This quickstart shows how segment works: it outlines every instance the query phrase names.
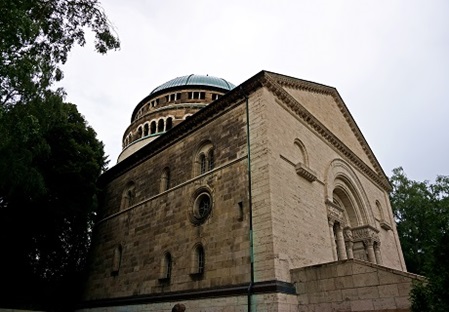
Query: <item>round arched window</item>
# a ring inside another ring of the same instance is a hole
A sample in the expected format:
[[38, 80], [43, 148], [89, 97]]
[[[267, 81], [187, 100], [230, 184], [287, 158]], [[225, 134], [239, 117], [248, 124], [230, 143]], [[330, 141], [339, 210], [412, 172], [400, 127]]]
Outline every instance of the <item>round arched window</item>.
[[207, 192], [203, 192], [196, 196], [196, 197], [194, 201], [192, 213], [193, 218], [193, 222], [198, 224], [204, 222], [205, 220], [209, 215], [211, 211], [212, 207], [212, 202], [211, 195]]

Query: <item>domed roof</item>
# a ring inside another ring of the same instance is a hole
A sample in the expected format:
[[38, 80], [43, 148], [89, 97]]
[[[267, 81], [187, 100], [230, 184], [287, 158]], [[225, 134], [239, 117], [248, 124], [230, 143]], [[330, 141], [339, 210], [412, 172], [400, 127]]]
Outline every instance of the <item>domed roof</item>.
[[218, 88], [226, 90], [231, 90], [236, 86], [224, 79], [212, 76], [208, 76], [191, 74], [191, 75], [184, 76], [175, 78], [155, 88], [150, 94], [150, 95], [154, 94], [159, 91], [175, 87], [190, 86], [209, 86]]

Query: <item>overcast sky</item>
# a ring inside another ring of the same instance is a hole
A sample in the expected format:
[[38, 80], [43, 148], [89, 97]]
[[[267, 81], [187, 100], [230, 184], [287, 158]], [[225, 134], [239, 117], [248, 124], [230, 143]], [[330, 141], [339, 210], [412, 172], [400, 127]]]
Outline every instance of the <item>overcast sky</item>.
[[449, 175], [449, 1], [381, 0], [373, 1], [353, 0], [306, 1], [300, 0], [253, 1], [159, 0], [103, 0], [102, 4], [121, 41], [121, 50], [103, 56], [95, 53], [92, 44], [73, 50], [64, 68], [65, 76], [62, 85], [68, 93], [67, 101], [77, 104], [79, 109], [104, 143], [112, 167], [120, 153], [122, 135], [129, 124], [133, 108], [157, 86], [173, 78], [190, 74], [207, 74], [224, 78], [237, 85], [263, 70], [267, 70], [336, 87], [387, 175], [396, 167], [402, 166], [409, 177], [416, 180], [433, 180], [438, 174]]

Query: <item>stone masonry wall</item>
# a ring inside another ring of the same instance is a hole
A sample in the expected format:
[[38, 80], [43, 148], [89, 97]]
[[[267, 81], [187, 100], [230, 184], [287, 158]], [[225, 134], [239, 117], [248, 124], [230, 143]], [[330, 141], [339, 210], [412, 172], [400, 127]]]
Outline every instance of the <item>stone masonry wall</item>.
[[350, 312], [367, 311], [402, 312], [409, 311], [410, 305], [409, 294], [413, 280], [423, 278], [416, 275], [357, 260], [345, 260], [292, 270], [291, 274], [297, 290], [299, 303], [299, 312], [326, 311], [341, 311]]
[[[276, 271], [275, 275], [278, 280], [290, 281], [289, 270], [309, 265], [337, 260], [333, 252], [327, 214], [326, 201], [333, 193], [328, 194], [328, 190], [333, 181], [333, 177], [330, 173], [332, 164], [336, 159], [348, 165], [360, 187], [356, 189], [363, 200], [363, 208], [366, 212], [367, 224], [375, 225], [378, 230], [381, 243], [380, 247], [384, 266], [405, 270], [402, 254], [388, 199], [388, 193], [369, 178], [341, 154], [334, 149], [328, 142], [291, 111], [277, 98], [272, 93], [265, 91], [264, 96], [266, 114], [267, 149], [269, 180], [269, 195], [272, 215], [273, 255]], [[295, 166], [299, 163], [303, 163], [305, 167], [316, 175], [316, 180], [312, 182], [297, 174]], [[390, 229], [382, 228], [373, 211], [377, 209], [376, 202], [378, 202], [385, 220], [390, 225]], [[329, 109], [327, 118], [332, 119], [332, 114], [340, 112]], [[300, 141], [303, 149], [299, 148], [295, 141]], [[355, 140], [351, 134], [347, 141]], [[342, 136], [341, 141], [346, 142], [346, 138]], [[333, 105], [327, 99], [327, 105]]]
[[[85, 291], [87, 300], [158, 294], [180, 291], [205, 289], [249, 282], [250, 263], [249, 246], [247, 178], [246, 144], [244, 107], [240, 106], [219, 117], [165, 150], [121, 175], [106, 186], [100, 219], [107, 218], [95, 227], [89, 279]], [[195, 225], [190, 222], [189, 215], [193, 209], [194, 193], [202, 187], [210, 191], [213, 203], [212, 212], [206, 221], [201, 225]], [[214, 145], [215, 169], [195, 177], [194, 163], [195, 155], [203, 142], [209, 142]], [[199, 243], [203, 245], [205, 253], [205, 272], [201, 277], [191, 275], [194, 247]], [[170, 281], [161, 281], [161, 264], [165, 252], [171, 252], [173, 263]], [[134, 186], [134, 195], [133, 204], [125, 210], [120, 211], [123, 193], [131, 181]], [[118, 245], [122, 247], [122, 253], [119, 274], [112, 274], [113, 254]], [[160, 178], [165, 167], [170, 168], [170, 189], [160, 193]], [[239, 202], [243, 205], [243, 217], [240, 211]]]
[[269, 146], [267, 140], [268, 134], [267, 117], [267, 107], [268, 103], [266, 99], [267, 89], [260, 89], [249, 96], [249, 102], [251, 157], [252, 187], [253, 234], [254, 240], [254, 258], [255, 282], [271, 280], [275, 279], [273, 248], [273, 238], [271, 201], [272, 202], [271, 182], [269, 178], [268, 165]]

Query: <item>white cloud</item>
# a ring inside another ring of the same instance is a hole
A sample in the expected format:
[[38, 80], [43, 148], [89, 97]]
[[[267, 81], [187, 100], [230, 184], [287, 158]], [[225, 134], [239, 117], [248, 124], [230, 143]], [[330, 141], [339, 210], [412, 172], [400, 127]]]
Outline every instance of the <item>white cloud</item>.
[[395, 167], [402, 165], [412, 179], [433, 179], [436, 174], [449, 174], [448, 161], [449, 157], [447, 117], [449, 113], [447, 87], [449, 80], [449, 19], [449, 4], [445, 1], [362, 1], [358, 0], [338, 1], [208, 1], [204, 0], [180, 1], [132, 1], [104, 0], [105, 11], [119, 33], [122, 43], [121, 51], [102, 56], [95, 54], [92, 46], [75, 49], [65, 67], [65, 78], [63, 85], [68, 93], [68, 100], [75, 103], [104, 142], [113, 165], [121, 149], [121, 138], [130, 121], [132, 111], [136, 104], [157, 86], [175, 77], [193, 73], [219, 76], [238, 84], [264, 69], [333, 86], [338, 89], [387, 174]]

